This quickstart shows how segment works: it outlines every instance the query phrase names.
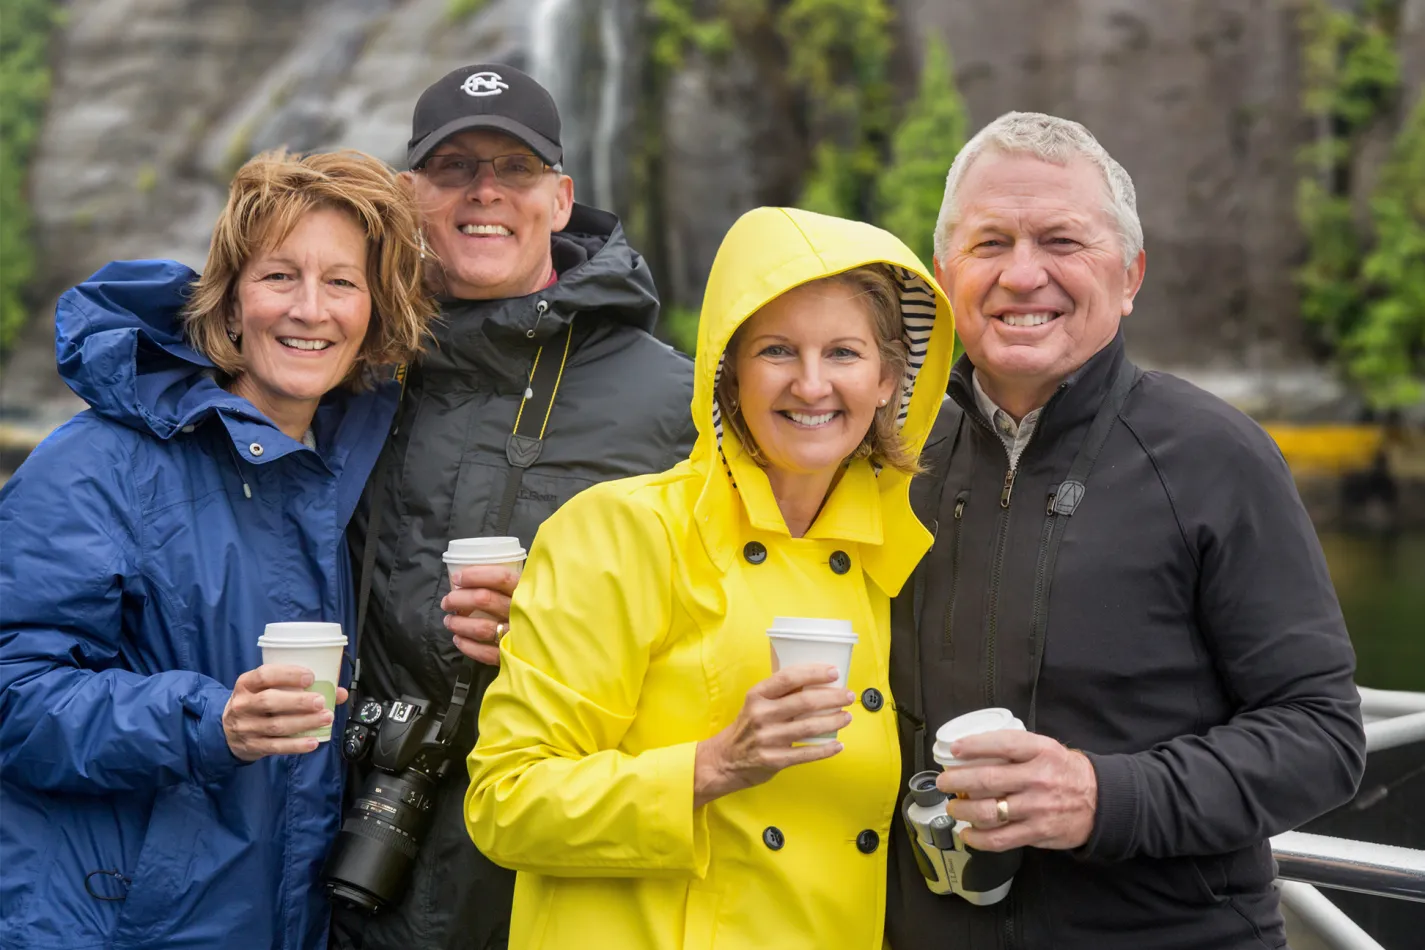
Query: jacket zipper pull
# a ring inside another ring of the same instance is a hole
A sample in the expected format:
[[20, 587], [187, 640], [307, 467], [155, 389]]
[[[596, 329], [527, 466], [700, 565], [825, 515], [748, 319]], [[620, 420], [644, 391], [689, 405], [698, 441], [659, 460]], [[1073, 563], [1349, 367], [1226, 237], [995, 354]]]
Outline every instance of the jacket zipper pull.
[[1017, 468], [1011, 468], [1006, 474], [1000, 500], [1001, 506], [1007, 509], [1010, 505], [1012, 491], [1017, 471]]
[[956, 521], [962, 520], [962, 518], [966, 503], [964, 498], [959, 498], [956, 502], [953, 516]]

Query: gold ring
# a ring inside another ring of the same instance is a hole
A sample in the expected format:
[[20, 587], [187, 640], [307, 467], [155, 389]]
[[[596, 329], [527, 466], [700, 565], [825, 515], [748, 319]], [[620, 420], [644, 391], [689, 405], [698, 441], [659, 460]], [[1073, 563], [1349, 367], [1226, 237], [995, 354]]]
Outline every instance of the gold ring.
[[1010, 822], [1009, 807], [1006, 798], [996, 798], [996, 815], [999, 823], [1006, 824]]
[[508, 632], [509, 628], [508, 624], [501, 622], [497, 622], [495, 629], [496, 639], [496, 643], [498, 644]]

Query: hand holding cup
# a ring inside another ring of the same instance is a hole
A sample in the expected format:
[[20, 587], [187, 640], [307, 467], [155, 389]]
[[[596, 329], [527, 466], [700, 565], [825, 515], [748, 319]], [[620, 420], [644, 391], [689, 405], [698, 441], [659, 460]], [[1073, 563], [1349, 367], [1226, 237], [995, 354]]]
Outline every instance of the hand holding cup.
[[444, 623], [453, 636], [454, 644], [462, 654], [478, 662], [493, 665], [499, 665], [499, 639], [508, 629], [511, 598], [519, 580], [519, 573], [507, 567], [473, 565], [451, 570], [454, 586], [441, 601], [441, 609], [447, 612]]
[[[955, 797], [947, 803], [947, 812], [958, 821], [967, 821], [973, 826], [959, 832], [966, 844], [979, 850], [999, 852], [1025, 846], [1066, 851], [1084, 845], [1091, 834], [1097, 805], [1097, 776], [1087, 757], [1048, 737], [1018, 730], [1000, 730], [957, 739], [950, 748], [961, 764], [947, 765], [936, 783], [940, 790]], [[1008, 822], [999, 820], [1007, 812]]]
[[738, 717], [725, 729], [697, 745], [694, 770], [694, 807], [699, 807], [726, 794], [766, 782], [783, 768], [828, 758], [843, 750], [838, 741], [805, 744], [809, 739], [838, 730], [851, 722], [851, 714], [844, 709], [856, 699], [851, 691], [834, 685], [841, 675], [835, 667], [817, 664], [788, 666], [750, 688]]
[[[231, 752], [242, 761], [252, 762], [269, 755], [300, 754], [314, 751], [319, 745], [319, 737], [299, 734], [331, 727], [334, 715], [321, 693], [308, 691], [314, 682], [313, 670], [293, 665], [264, 664], [239, 676], [222, 714], [223, 729]], [[338, 686], [335, 690], [335, 701], [339, 705], [347, 701], [347, 690]]]
[[441, 609], [448, 612], [443, 623], [452, 634], [455, 646], [466, 657], [488, 665], [499, 665], [499, 641], [508, 630], [510, 602], [527, 554], [517, 537], [480, 537], [451, 540], [443, 557], [449, 575], [451, 590], [441, 601]]

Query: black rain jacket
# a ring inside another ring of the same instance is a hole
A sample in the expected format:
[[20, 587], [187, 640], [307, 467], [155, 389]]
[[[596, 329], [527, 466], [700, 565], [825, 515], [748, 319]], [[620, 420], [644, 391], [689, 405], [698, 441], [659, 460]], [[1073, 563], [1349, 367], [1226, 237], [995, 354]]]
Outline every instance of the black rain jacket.
[[[1352, 649], [1318, 540], [1275, 443], [1254, 422], [1222, 401], [1168, 374], [1131, 369], [1135, 381], [1062, 534], [1055, 571], [1045, 578], [1042, 557], [1054, 494], [1126, 357], [1121, 335], [1057, 388], [1011, 478], [1005, 448], [975, 404], [969, 358], [961, 358], [924, 459], [932, 469], [911, 487], [918, 514], [936, 533], [934, 546], [893, 608], [892, 685], [901, 717], [905, 777], [927, 762], [936, 727], [954, 716], [985, 706], [1007, 706], [1032, 729], [1087, 753], [1098, 777], [1098, 807], [1091, 838], [1076, 852], [1027, 849], [1008, 899], [986, 908], [928, 891], [903, 833], [895, 836], [886, 924], [894, 950], [1142, 950], [1241, 950], [1285, 945], [1268, 840], [1352, 798], [1364, 768], [1365, 752]], [[1050, 582], [1042, 637], [1032, 635], [1035, 587]]]
[[[693, 361], [650, 336], [659, 311], [656, 291], [646, 263], [627, 243], [615, 216], [577, 204], [567, 228], [552, 237], [557, 283], [526, 297], [489, 301], [445, 301], [434, 341], [410, 372], [398, 426], [348, 535], [359, 574], [371, 503], [383, 505], [367, 619], [360, 645], [362, 696], [386, 700], [408, 694], [445, 704], [450, 697], [461, 658], [444, 626], [439, 601], [450, 588], [441, 556], [449, 539], [493, 534], [510, 466], [506, 449], [537, 350], [573, 322], [570, 352], [538, 458], [522, 479], [509, 531], [528, 548], [540, 524], [573, 495], [598, 482], [665, 470], [688, 456], [696, 435], [691, 416]], [[402, 903], [371, 918], [339, 907], [334, 913], [334, 945], [371, 950], [480, 950], [505, 945], [515, 873], [494, 865], [475, 849], [463, 824], [463, 798], [469, 782], [464, 759], [474, 744], [475, 709], [468, 707], [450, 770], [439, 786], [431, 831], [421, 847]], [[349, 777], [348, 800], [367, 774], [362, 768]]]

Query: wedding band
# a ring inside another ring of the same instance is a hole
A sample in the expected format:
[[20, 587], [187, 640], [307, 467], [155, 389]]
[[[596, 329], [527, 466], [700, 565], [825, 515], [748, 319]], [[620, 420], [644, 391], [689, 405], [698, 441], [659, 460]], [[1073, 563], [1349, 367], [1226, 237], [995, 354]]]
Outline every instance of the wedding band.
[[996, 801], [996, 814], [998, 821], [1002, 824], [1007, 824], [1010, 820], [1008, 804], [1006, 798], [998, 798]]
[[496, 642], [497, 644], [502, 640], [504, 635], [508, 633], [509, 625], [502, 622], [497, 622], [495, 629]]

